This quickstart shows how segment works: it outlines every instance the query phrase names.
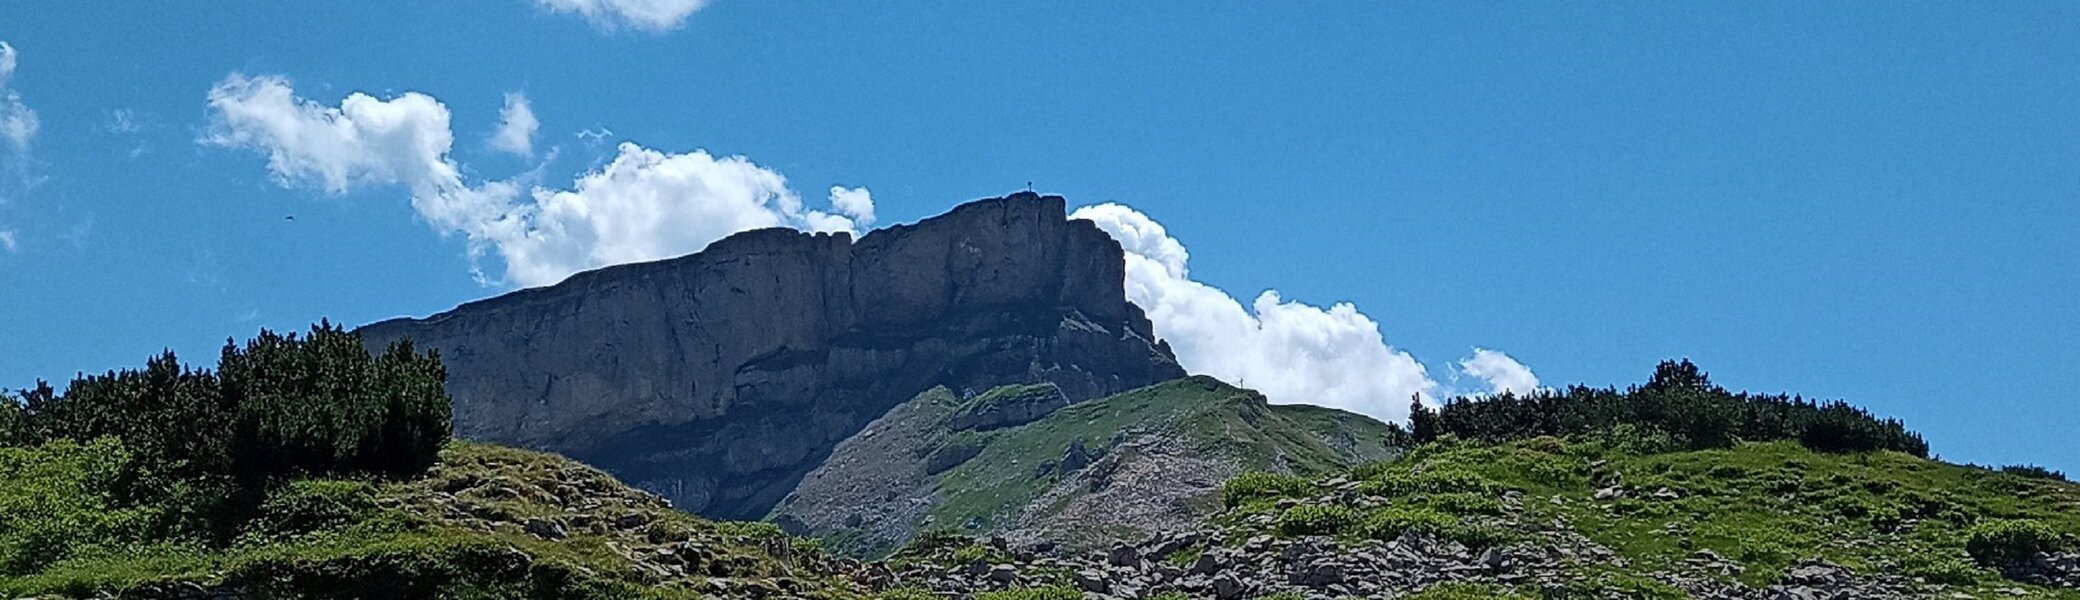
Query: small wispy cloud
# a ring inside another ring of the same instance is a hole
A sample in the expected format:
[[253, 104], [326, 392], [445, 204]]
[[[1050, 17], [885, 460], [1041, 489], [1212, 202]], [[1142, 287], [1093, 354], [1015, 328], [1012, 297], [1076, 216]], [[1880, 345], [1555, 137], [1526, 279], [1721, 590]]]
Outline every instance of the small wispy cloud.
[[118, 134], [132, 134], [142, 131], [143, 126], [138, 115], [133, 109], [113, 109], [104, 127], [108, 132]]
[[36, 112], [23, 103], [20, 96], [11, 86], [18, 64], [18, 51], [5, 41], [0, 41], [0, 138], [15, 155], [24, 157], [28, 154], [31, 141], [36, 135], [41, 126]]
[[630, 29], [653, 33], [661, 33], [682, 27], [690, 16], [707, 5], [709, 0], [535, 0], [538, 6], [551, 12], [577, 14], [602, 31], [614, 31]]
[[152, 128], [147, 116], [133, 109], [119, 108], [111, 111], [100, 128], [110, 135], [135, 142], [127, 152], [129, 158], [134, 159], [150, 151], [150, 146], [144, 139], [143, 133]]
[[90, 213], [69, 227], [65, 233], [58, 236], [59, 239], [75, 247], [83, 247], [87, 240], [92, 234], [95, 223], [94, 215]]
[[602, 127], [597, 128], [590, 128], [576, 132], [574, 136], [581, 140], [589, 147], [596, 147], [614, 134], [612, 130]]
[[489, 144], [492, 149], [524, 157], [530, 157], [533, 153], [533, 139], [539, 127], [539, 122], [532, 110], [529, 101], [523, 93], [506, 93], [500, 116], [499, 127], [489, 140]]
[[[19, 63], [19, 52], [7, 41], [0, 41], [0, 167], [11, 175], [6, 182], [0, 184], [0, 209], [7, 208], [17, 192], [25, 194], [42, 180], [31, 171], [30, 147], [41, 126], [37, 113], [24, 103], [20, 95], [12, 85]], [[19, 245], [16, 231], [10, 228], [0, 232], [0, 248], [9, 253], [17, 252]]]

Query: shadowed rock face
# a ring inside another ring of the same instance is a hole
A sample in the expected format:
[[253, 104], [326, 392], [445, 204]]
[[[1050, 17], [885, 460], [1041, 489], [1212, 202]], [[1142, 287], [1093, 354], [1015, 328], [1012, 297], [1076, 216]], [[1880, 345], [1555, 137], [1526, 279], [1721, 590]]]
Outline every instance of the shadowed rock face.
[[854, 244], [848, 235], [772, 229], [739, 233], [686, 257], [582, 272], [557, 285], [505, 294], [423, 319], [400, 319], [371, 324], [360, 330], [371, 349], [403, 337], [440, 352], [448, 370], [458, 436], [562, 452], [671, 499], [681, 508], [717, 518], [760, 518], [841, 441], [900, 402], [934, 386], [977, 391], [1008, 383], [1051, 382], [1075, 402], [1183, 376], [1167, 345], [1155, 341], [1144, 313], [1124, 300], [1124, 262], [1120, 246], [1089, 222], [1066, 220], [1062, 198], [1023, 193], [966, 204], [918, 224], [873, 231]]

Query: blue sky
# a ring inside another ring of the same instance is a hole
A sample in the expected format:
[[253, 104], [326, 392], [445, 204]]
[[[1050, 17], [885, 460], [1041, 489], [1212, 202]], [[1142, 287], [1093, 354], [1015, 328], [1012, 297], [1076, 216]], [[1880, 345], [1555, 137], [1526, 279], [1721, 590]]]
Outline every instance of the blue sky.
[[[1690, 356], [1727, 386], [1844, 399], [1908, 421], [1948, 460], [2080, 468], [2071, 438], [2080, 418], [2080, 36], [2080, 5], [1921, 3], [1868, 10], [1854, 3], [1570, 3], [1470, 8], [1463, 3], [819, 3], [724, 0], [646, 20], [617, 19], [605, 0], [357, 4], [0, 2], [0, 36], [17, 60], [0, 85], [0, 119], [34, 113], [34, 134], [0, 145], [1, 387], [131, 364], [166, 346], [206, 364], [225, 338], [327, 318], [351, 324], [437, 311], [576, 268], [682, 250], [748, 222], [813, 227], [831, 217], [866, 220], [829, 204], [829, 188], [869, 191], [877, 224], [914, 221], [964, 201], [1034, 186], [1082, 205], [1117, 202], [1133, 209], [1093, 213], [1146, 262], [1146, 293], [1178, 301], [1171, 330], [1210, 323], [1205, 341], [1266, 346], [1237, 351], [1259, 367], [1205, 364], [1298, 400], [1312, 378], [1363, 380], [1356, 390], [1474, 391], [1519, 380], [1521, 363], [1544, 385], [1637, 383], [1663, 358]], [[331, 110], [358, 126], [414, 134], [335, 148], [301, 128]], [[493, 144], [509, 93], [524, 99], [539, 124], [522, 153]], [[543, 240], [552, 227], [647, 218], [670, 226], [616, 236]], [[661, 180], [701, 193], [632, 207], [696, 212], [601, 214]], [[484, 206], [531, 212], [519, 227], [472, 211]], [[724, 214], [711, 202], [748, 199], [758, 205]], [[534, 276], [507, 272], [517, 256], [542, 269]], [[579, 177], [630, 173], [624, 188]], [[1475, 347], [1507, 353], [1489, 368]], [[355, 92], [372, 112], [347, 114]], [[555, 4], [592, 5], [592, 19]]]

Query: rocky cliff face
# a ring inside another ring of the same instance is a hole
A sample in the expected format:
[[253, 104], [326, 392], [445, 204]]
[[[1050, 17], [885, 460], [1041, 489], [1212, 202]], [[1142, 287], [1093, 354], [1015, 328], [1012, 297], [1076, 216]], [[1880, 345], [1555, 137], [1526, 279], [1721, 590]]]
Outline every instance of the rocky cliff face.
[[581, 273], [557, 285], [505, 294], [423, 319], [401, 319], [370, 324], [360, 331], [372, 349], [402, 337], [439, 351], [448, 368], [458, 436], [560, 452], [594, 464], [697, 513], [720, 518], [760, 518], [836, 445], [897, 404], [935, 386], [977, 391], [1008, 383], [1051, 382], [1072, 402], [1099, 397], [1184, 375], [1167, 346], [1155, 341], [1144, 313], [1124, 300], [1124, 261], [1119, 245], [1087, 221], [1067, 221], [1062, 198], [1024, 193], [965, 204], [940, 217], [872, 232], [855, 242], [847, 235], [772, 229], [738, 233], [690, 256]]

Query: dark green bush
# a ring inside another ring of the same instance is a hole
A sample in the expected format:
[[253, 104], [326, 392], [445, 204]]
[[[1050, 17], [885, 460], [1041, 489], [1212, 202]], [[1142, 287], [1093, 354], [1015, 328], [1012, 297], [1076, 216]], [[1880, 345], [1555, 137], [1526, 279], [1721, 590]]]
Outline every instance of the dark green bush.
[[1431, 509], [1418, 507], [1390, 507], [1376, 511], [1365, 519], [1365, 535], [1374, 539], [1392, 540], [1411, 530], [1425, 532], [1442, 538], [1459, 530], [1461, 523], [1458, 517]]
[[1460, 583], [1443, 583], [1425, 589], [1418, 593], [1408, 596], [1408, 600], [1515, 600], [1524, 597], [1507, 589], [1488, 584]]
[[1965, 551], [1979, 564], [1991, 567], [2010, 566], [2025, 563], [2036, 553], [2060, 550], [2065, 544], [2057, 532], [2043, 523], [2027, 520], [1997, 520], [1980, 523], [1969, 530]]
[[1918, 577], [1930, 582], [1951, 585], [1970, 585], [1980, 577], [1983, 571], [1976, 565], [1969, 561], [1952, 556], [1943, 556], [1926, 553], [1912, 553], [1902, 560], [1902, 574], [1911, 577]]
[[1365, 518], [1360, 530], [1364, 536], [1381, 540], [1393, 540], [1410, 531], [1423, 532], [1441, 539], [1456, 541], [1471, 548], [1481, 548], [1506, 544], [1520, 537], [1505, 529], [1464, 520], [1452, 513], [1444, 512], [1428, 506], [1395, 506], [1377, 510]]
[[119, 507], [119, 492], [136, 478], [135, 462], [117, 439], [103, 438], [84, 444], [64, 439], [40, 446], [0, 448], [0, 576], [32, 574], [93, 544], [121, 544], [142, 539], [155, 515], [148, 509]]
[[2069, 482], [2067, 476], [2062, 472], [2035, 465], [2007, 465], [1999, 468], [1999, 472], [2030, 478], [2062, 482]]
[[1503, 491], [1504, 486], [1476, 473], [1456, 467], [1437, 467], [1418, 472], [1383, 470], [1360, 484], [1360, 491], [1369, 494], [1396, 497], [1417, 494], [1465, 493], [1480, 495], [1494, 495]]
[[975, 600], [1080, 600], [1084, 597], [1080, 591], [1064, 586], [1055, 586], [1036, 588], [1019, 588], [996, 591], [982, 592], [975, 595]]
[[344, 480], [298, 480], [290, 483], [273, 492], [259, 508], [258, 513], [244, 525], [243, 537], [255, 541], [278, 538], [287, 538], [350, 524], [376, 509], [376, 487], [366, 482]]
[[1224, 506], [1236, 507], [1254, 500], [1301, 496], [1310, 489], [1311, 485], [1306, 479], [1292, 476], [1256, 471], [1244, 473], [1229, 480], [1222, 485], [1221, 496]]
[[105, 436], [120, 437], [153, 475], [169, 480], [222, 474], [244, 481], [265, 481], [279, 476], [352, 474], [411, 475], [432, 464], [449, 435], [449, 399], [442, 388], [446, 374], [437, 357], [417, 354], [408, 341], [396, 344], [377, 357], [367, 353], [357, 335], [329, 323], [320, 323], [305, 337], [264, 332], [241, 347], [227, 342], [215, 372], [184, 367], [170, 351], [148, 361], [143, 370], [123, 370], [76, 378], [62, 395], [52, 394], [47, 385], [25, 395], [19, 421], [29, 443], [59, 439], [88, 440]]
[[1565, 454], [1567, 449], [1564, 441], [1557, 437], [1549, 435], [1543, 435], [1526, 440], [1523, 444], [1524, 448], [1547, 454]]
[[241, 349], [227, 345], [218, 364], [226, 403], [235, 408], [233, 431], [239, 442], [233, 457], [242, 475], [261, 477], [285, 474], [327, 475], [361, 473], [401, 475], [416, 474], [432, 464], [450, 435], [449, 399], [442, 388], [446, 373], [436, 357], [418, 355], [408, 340], [392, 346], [378, 357], [369, 355], [357, 335], [327, 324], [314, 327], [309, 337], [281, 336], [265, 331]]
[[1360, 517], [1357, 512], [1348, 507], [1338, 505], [1305, 504], [1289, 508], [1279, 515], [1278, 526], [1279, 532], [1288, 535], [1335, 535], [1353, 531], [1359, 523]]
[[1593, 436], [1630, 425], [1641, 439], [1604, 439], [1609, 449], [1661, 451], [1658, 435], [1666, 435], [1667, 449], [1702, 449], [1727, 447], [1738, 441], [1796, 440], [1815, 450], [1834, 451], [1894, 450], [1925, 458], [1928, 454], [1927, 442], [1896, 420], [1880, 419], [1863, 410], [1838, 402], [1819, 404], [1802, 398], [1730, 392], [1711, 383], [1703, 372], [1687, 360], [1662, 362], [1648, 383], [1623, 390], [1575, 386], [1562, 391], [1542, 390], [1526, 395], [1505, 394], [1476, 398], [1455, 398], [1436, 410], [1412, 406], [1412, 421], [1418, 441], [1429, 441], [1449, 436], [1489, 442], [1502, 442], [1548, 436]]
[[0, 393], [0, 447], [16, 446], [27, 443], [29, 436], [27, 429], [27, 419], [20, 404], [12, 397], [4, 393]]
[[150, 359], [143, 368], [77, 377], [61, 395], [44, 384], [20, 394], [20, 405], [2, 409], [0, 442], [25, 446], [67, 439], [82, 443], [104, 437], [118, 438], [136, 462], [136, 482], [123, 488], [118, 505], [167, 507], [156, 527], [207, 533], [222, 541], [260, 503], [270, 485], [298, 476], [410, 476], [431, 465], [450, 436], [449, 399], [443, 389], [445, 372], [437, 356], [417, 354], [408, 342], [396, 344], [377, 357], [366, 352], [358, 335], [330, 323], [319, 323], [304, 337], [265, 332], [242, 347], [226, 342], [216, 371], [185, 367], [171, 351]]

